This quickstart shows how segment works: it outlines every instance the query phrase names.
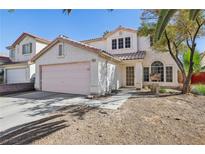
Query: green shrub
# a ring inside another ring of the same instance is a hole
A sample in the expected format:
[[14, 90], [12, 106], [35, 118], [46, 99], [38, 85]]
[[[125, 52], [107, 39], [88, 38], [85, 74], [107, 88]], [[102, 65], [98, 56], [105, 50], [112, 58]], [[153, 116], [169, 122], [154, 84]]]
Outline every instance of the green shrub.
[[159, 93], [166, 93], [167, 92], [165, 88], [164, 87], [160, 87]]
[[192, 92], [200, 95], [205, 95], [205, 85], [201, 84], [197, 84], [199, 85], [194, 85], [192, 89]]

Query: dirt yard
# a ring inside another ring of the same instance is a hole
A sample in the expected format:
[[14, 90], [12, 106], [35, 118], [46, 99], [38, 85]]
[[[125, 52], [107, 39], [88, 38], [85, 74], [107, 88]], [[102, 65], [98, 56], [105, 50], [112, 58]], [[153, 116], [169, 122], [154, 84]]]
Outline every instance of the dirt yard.
[[108, 110], [84, 107], [74, 106], [62, 109], [62, 110], [58, 112], [64, 115], [59, 117], [54, 120], [55, 121], [63, 120], [66, 124], [66, 127], [47, 136], [39, 140], [34, 141], [33, 144], [205, 144], [205, 96], [183, 95], [175, 95], [177, 96], [160, 97], [138, 96], [130, 98], [119, 110]]

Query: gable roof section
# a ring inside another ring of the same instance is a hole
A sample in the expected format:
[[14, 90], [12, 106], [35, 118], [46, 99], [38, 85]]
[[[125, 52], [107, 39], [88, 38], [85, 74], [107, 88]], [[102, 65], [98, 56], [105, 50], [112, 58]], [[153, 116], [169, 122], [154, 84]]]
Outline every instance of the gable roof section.
[[112, 31], [108, 33], [104, 36], [106, 38], [115, 33], [118, 31], [122, 30], [126, 31], [135, 32], [136, 34], [137, 30], [131, 28], [127, 28], [120, 26], [119, 27]]
[[7, 49], [13, 48], [14, 47], [27, 36], [34, 38], [35, 40], [42, 43], [49, 44], [51, 41], [45, 39], [34, 35], [33, 34], [25, 33], [26, 32], [22, 33], [12, 45], [7, 47]]
[[81, 42], [75, 41], [67, 37], [63, 36], [59, 36], [44, 48], [37, 54], [33, 57], [31, 61], [34, 62], [45, 53], [52, 47], [56, 44], [63, 41], [64, 42], [83, 49], [87, 49], [87, 50], [95, 53], [105, 57], [110, 58], [113, 60], [120, 61], [120, 59], [116, 58], [112, 55], [103, 50], [99, 49], [89, 45], [85, 44]]
[[105, 36], [97, 38], [85, 40], [84, 40], [80, 42], [86, 43], [95, 42], [96, 41], [100, 41], [106, 39], [106, 38], [120, 30], [123, 30], [133, 32], [137, 32], [137, 30], [136, 29], [128, 28], [120, 26], [119, 27], [112, 31], [108, 32]]

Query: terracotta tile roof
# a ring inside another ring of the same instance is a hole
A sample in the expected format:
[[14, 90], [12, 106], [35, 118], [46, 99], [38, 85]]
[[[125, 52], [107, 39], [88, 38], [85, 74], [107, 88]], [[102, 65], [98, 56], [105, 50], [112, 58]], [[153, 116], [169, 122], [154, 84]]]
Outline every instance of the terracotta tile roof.
[[107, 56], [114, 59], [118, 61], [120, 61], [120, 59], [116, 58], [113, 57], [113, 55], [105, 51], [92, 46], [78, 41], [73, 40], [65, 36], [61, 35], [58, 37], [44, 48], [37, 54], [33, 57], [31, 61], [33, 62], [35, 61], [42, 55], [46, 52], [49, 50], [47, 49], [49, 49], [57, 43], [61, 41], [64, 41], [68, 43], [73, 45], [74, 46], [82, 48], [87, 49], [90, 51], [92, 51], [98, 54], [104, 54], [104, 56]]
[[10, 63], [11, 61], [9, 57], [4, 56], [0, 56], [0, 60], [1, 62]]
[[104, 39], [103, 37], [98, 37], [100, 38], [94, 38], [81, 41], [79, 42], [86, 43], [87, 43], [95, 41], [100, 41]]
[[122, 60], [129, 60], [140, 59], [144, 59], [146, 52], [144, 51], [139, 51], [130, 53], [118, 54], [114, 54], [113, 56], [118, 58]]
[[35, 35], [28, 33], [25, 32], [21, 34], [12, 45], [7, 47], [8, 49], [14, 47], [16, 45], [23, 39], [27, 36], [29, 36], [35, 39], [40, 42], [47, 44], [49, 44], [51, 41], [45, 39]]

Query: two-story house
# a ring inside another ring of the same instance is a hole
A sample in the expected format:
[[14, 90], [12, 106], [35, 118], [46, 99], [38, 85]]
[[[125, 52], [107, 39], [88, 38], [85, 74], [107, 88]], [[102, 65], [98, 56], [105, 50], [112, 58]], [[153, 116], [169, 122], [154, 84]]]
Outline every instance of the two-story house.
[[8, 50], [9, 48], [9, 56], [11, 60], [11, 62], [3, 65], [4, 69], [4, 83], [10, 84], [15, 83], [21, 83], [30, 82], [34, 76], [35, 74], [35, 65], [33, 64], [31, 65], [29, 61], [33, 58], [33, 56], [37, 54], [41, 50], [51, 42], [47, 40], [39, 37], [37, 36], [32, 35], [28, 33], [23, 33], [13, 44], [7, 47]]
[[[64, 36], [60, 36], [55, 39], [33, 57], [31, 62], [35, 63], [36, 78], [35, 83], [35, 89], [40, 90], [58, 92], [80, 94], [104, 94], [109, 92], [114, 89], [118, 89], [120, 87], [134, 87], [140, 90], [143, 86], [158, 82], [160, 86], [168, 86], [177, 87], [178, 85], [177, 76], [178, 68], [175, 62], [169, 54], [169, 53], [152, 50], [150, 37], [143, 37], [139, 36], [137, 30], [123, 27], [120, 26], [116, 29], [99, 38], [82, 41], [76, 41]], [[157, 76], [154, 79], [153, 76]]]

